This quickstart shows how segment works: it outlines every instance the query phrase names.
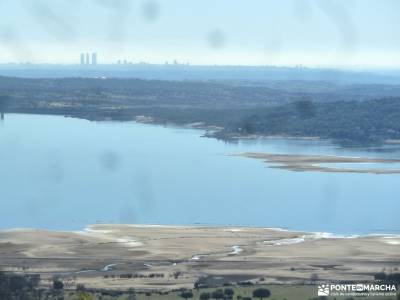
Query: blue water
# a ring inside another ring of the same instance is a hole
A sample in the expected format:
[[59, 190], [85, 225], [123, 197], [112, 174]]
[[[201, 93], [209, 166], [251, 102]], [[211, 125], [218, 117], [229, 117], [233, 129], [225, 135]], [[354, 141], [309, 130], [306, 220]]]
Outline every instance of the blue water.
[[230, 156], [226, 154], [248, 152], [327, 154], [355, 156], [400, 158], [400, 151], [395, 149], [389, 151], [353, 149], [342, 149], [325, 142], [276, 139], [253, 141], [244, 141], [234, 144], [201, 137], [203, 132], [199, 130], [172, 128], [128, 122], [91, 122], [84, 120], [52, 116], [7, 114], [0, 126], [0, 228], [30, 227], [63, 230], [75, 230], [97, 222], [120, 223], [231, 225], [247, 225], [269, 227], [281, 227], [295, 230], [318, 231], [346, 234], [391, 233], [400, 231], [400, 220], [399, 215], [400, 175], [349, 174], [339, 173], [295, 172], [270, 168], [259, 160]]

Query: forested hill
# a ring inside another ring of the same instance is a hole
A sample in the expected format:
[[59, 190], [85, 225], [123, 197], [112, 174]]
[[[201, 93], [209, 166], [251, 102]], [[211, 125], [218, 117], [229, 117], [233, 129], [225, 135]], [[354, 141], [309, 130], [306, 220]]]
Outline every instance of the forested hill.
[[247, 117], [232, 123], [225, 125], [225, 129], [216, 134], [224, 138], [245, 135], [275, 135], [305, 137], [317, 137], [331, 139], [343, 143], [355, 143], [359, 144], [380, 143], [390, 140], [400, 140], [400, 98], [392, 98], [359, 102], [354, 101], [348, 102], [315, 103], [307, 101], [302, 101], [267, 109], [262, 109]]
[[262, 81], [258, 82], [238, 81], [170, 81], [111, 78], [44, 78], [36, 79], [22, 78], [0, 77], [0, 95], [8, 98], [10, 107], [25, 107], [48, 108], [52, 106], [72, 107], [94, 107], [98, 108], [105, 107], [164, 106], [208, 108], [242, 108], [254, 106], [273, 105], [279, 105], [304, 99], [316, 102], [349, 101], [362, 101], [388, 97], [400, 97], [400, 85], [359, 84], [343, 85], [330, 82], [310, 81]]
[[184, 125], [196, 123], [201, 127], [217, 126], [223, 129], [213, 135], [227, 140], [238, 136], [261, 135], [308, 136], [332, 139], [341, 143], [368, 144], [400, 139], [400, 87], [396, 85], [342, 85], [326, 82], [281, 81], [251, 83], [239, 81], [225, 82], [161, 81], [156, 80], [84, 78], [44, 79], [28, 79], [0, 77], [0, 112], [47, 114], [55, 114], [95, 120], [133, 120], [140, 116], [157, 123]]

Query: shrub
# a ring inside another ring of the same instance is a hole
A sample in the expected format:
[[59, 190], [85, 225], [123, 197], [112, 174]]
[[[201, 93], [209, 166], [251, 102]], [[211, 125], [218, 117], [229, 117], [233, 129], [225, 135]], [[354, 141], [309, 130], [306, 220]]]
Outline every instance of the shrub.
[[223, 299], [225, 295], [223, 291], [224, 290], [219, 289], [214, 291], [213, 291], [211, 295], [212, 298], [215, 299]]
[[79, 291], [78, 298], [80, 300], [93, 300], [93, 299], [90, 295], [86, 293], [81, 291], [80, 293]]
[[266, 298], [268, 298], [271, 294], [271, 292], [267, 289], [263, 288], [259, 288], [253, 291], [253, 297], [261, 299]]
[[225, 288], [224, 293], [227, 297], [232, 298], [232, 297], [234, 294], [234, 290], [230, 288]]
[[210, 293], [206, 292], [204, 292], [200, 294], [200, 300], [209, 300], [211, 297]]
[[193, 298], [193, 293], [190, 291], [183, 291], [182, 293], [181, 291], [180, 297], [184, 298], [185, 299]]

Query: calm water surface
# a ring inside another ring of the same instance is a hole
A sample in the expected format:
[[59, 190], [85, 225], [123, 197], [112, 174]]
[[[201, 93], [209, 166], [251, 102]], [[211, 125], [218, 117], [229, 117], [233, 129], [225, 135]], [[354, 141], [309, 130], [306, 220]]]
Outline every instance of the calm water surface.
[[274, 139], [255, 141], [244, 141], [234, 144], [201, 137], [202, 131], [131, 123], [106, 122], [100, 123], [54, 116], [22, 115], [10, 114], [0, 124], [0, 228], [31, 227], [64, 230], [75, 230], [97, 222], [122, 223], [241, 225], [280, 227], [297, 230], [320, 231], [346, 234], [371, 233], [398, 233], [400, 229], [400, 175], [347, 174], [339, 173], [295, 172], [270, 168], [260, 161], [248, 158], [227, 156], [227, 154], [254, 151], [273, 153], [326, 154], [373, 157], [400, 158], [400, 150], [388, 149], [361, 150], [357, 149], [342, 149], [325, 142]]

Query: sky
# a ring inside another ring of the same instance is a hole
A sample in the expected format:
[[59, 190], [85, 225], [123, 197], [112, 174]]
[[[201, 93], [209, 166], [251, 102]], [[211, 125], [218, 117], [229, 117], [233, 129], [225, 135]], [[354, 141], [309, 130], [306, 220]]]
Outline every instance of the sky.
[[386, 68], [400, 68], [400, 23], [399, 18], [400, 0], [168, 0], [0, 0], [0, 63], [15, 62], [50, 63], [79, 63], [80, 52], [97, 52], [99, 63], [114, 63], [121, 59], [133, 62], [165, 63], [176, 60], [181, 63], [208, 65], [287, 65]]

